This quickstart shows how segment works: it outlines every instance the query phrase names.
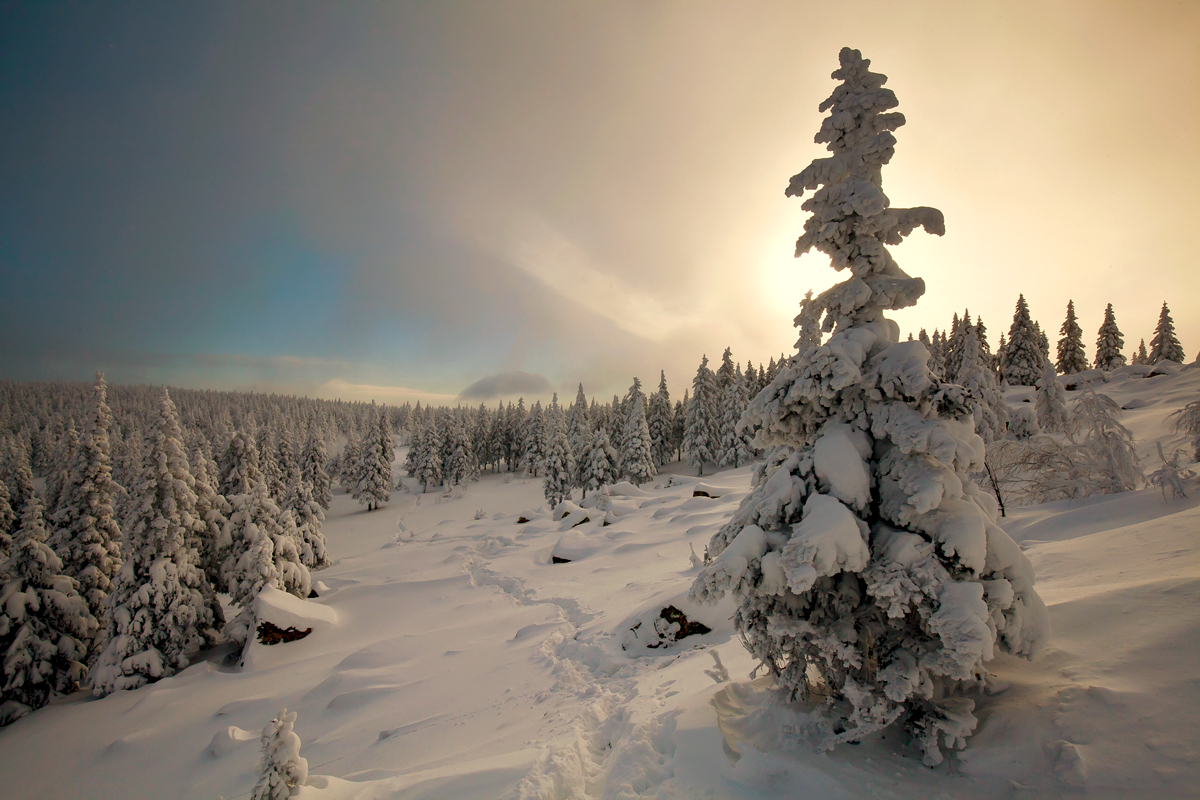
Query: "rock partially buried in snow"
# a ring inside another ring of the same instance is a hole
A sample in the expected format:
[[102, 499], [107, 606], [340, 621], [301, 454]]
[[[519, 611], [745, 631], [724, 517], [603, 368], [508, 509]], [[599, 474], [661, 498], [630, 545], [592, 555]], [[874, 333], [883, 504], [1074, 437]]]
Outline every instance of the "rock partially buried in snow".
[[697, 483], [693, 489], [693, 497], [697, 497], [720, 498], [724, 492], [710, 485], [702, 483]]
[[560, 538], [551, 551], [551, 563], [562, 563], [578, 561], [594, 554], [600, 549], [599, 545], [588, 541], [587, 537], [579, 531], [569, 531]]
[[[259, 592], [252, 604], [253, 612], [260, 638], [264, 644], [273, 644], [279, 641], [290, 641], [303, 637], [292, 635], [285, 635], [272, 641], [267, 641], [261, 637], [264, 626], [269, 631], [312, 631], [330, 626], [337, 622], [337, 613], [326, 606], [304, 600], [270, 586]], [[267, 634], [270, 639], [275, 634]]]

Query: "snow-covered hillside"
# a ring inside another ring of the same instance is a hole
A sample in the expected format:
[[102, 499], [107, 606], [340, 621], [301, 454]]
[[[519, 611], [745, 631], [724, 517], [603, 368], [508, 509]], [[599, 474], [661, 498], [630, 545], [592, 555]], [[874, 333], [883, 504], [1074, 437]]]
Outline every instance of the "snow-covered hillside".
[[[964, 753], [931, 770], [894, 729], [822, 756], [805, 742], [805, 708], [780, 703], [743, 649], [729, 620], [733, 607], [697, 607], [686, 598], [705, 544], [750, 488], [748, 467], [701, 478], [663, 475], [640, 489], [619, 484], [606, 511], [586, 507], [558, 521], [542, 505], [542, 481], [490, 475], [455, 497], [399, 493], [380, 510], [367, 514], [346, 495], [337, 495], [324, 528], [335, 565], [314, 575], [319, 599], [259, 597], [283, 627], [314, 628], [308, 638], [271, 646], [253, 642], [242, 670], [227, 665], [223, 648], [174, 677], [98, 700], [81, 692], [0, 730], [0, 785], [10, 798], [248, 798], [259, 773], [259, 733], [282, 707], [294, 712], [310, 776], [298, 796], [312, 800], [519, 798], [1059, 797], [1085, 791], [1096, 797], [1195, 796], [1200, 778], [1200, 556], [1200, 486], [1191, 480], [1188, 499], [1167, 501], [1154, 489], [1011, 510], [1004, 526], [1033, 561], [1054, 628], [1051, 644], [1036, 663], [998, 655], [989, 694], [978, 699], [979, 726]], [[1162, 423], [1166, 414], [1200, 395], [1200, 368], [1146, 379], [1147, 368], [1128, 367], [1098, 388], [1120, 403], [1147, 467], [1157, 466], [1156, 440], [1169, 450], [1184, 443]], [[671, 642], [683, 619], [711, 629]], [[1021, 403], [1031, 390], [1010, 390], [1009, 403]]]

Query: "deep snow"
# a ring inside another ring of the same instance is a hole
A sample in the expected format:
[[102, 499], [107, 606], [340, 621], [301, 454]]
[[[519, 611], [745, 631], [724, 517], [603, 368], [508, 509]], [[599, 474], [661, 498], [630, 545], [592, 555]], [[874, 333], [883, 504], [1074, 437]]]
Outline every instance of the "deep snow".
[[[608, 515], [588, 508], [557, 521], [542, 506], [541, 480], [490, 475], [452, 497], [398, 492], [383, 509], [367, 514], [345, 494], [337, 494], [325, 527], [334, 566], [313, 575], [322, 597], [310, 602], [265, 598], [263, 613], [314, 632], [298, 642], [251, 646], [242, 670], [225, 665], [221, 648], [173, 678], [99, 700], [80, 692], [0, 731], [0, 785], [10, 798], [247, 798], [258, 776], [259, 732], [284, 707], [293, 712], [310, 774], [301, 798], [529, 798], [1058, 797], [1086, 792], [1095, 797], [1195, 796], [1200, 785], [1200, 557], [1200, 486], [1192, 479], [1188, 499], [1166, 502], [1156, 489], [1011, 510], [1003, 525], [1031, 558], [1055, 629], [1048, 649], [1033, 663], [1002, 655], [993, 660], [994, 692], [979, 699], [980, 725], [965, 751], [931, 771], [894, 730], [820, 756], [804, 740], [804, 709], [777, 703], [728, 622], [732, 607], [699, 608], [686, 599], [704, 544], [749, 490], [749, 468], [695, 478], [665, 475], [614, 498]], [[1167, 413], [1200, 394], [1200, 368], [1148, 379], [1143, 368], [1124, 368], [1098, 388], [1122, 404], [1148, 471], [1158, 465], [1153, 442], [1183, 446], [1162, 424]], [[671, 604], [712, 632], [663, 643], [661, 609]], [[1032, 393], [1020, 389], [1007, 392], [1014, 405]]]

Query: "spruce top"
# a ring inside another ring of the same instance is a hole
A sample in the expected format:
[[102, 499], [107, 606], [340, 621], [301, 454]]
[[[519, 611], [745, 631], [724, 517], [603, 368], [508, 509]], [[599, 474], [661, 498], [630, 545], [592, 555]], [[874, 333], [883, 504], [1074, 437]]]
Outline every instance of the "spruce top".
[[854, 277], [822, 295], [829, 312], [823, 329], [832, 330], [834, 326], [876, 321], [882, 310], [909, 307], [925, 292], [923, 280], [905, 275], [884, 246], [898, 244], [918, 226], [933, 234], [944, 235], [944, 220], [940, 210], [924, 207], [905, 209], [892, 208], [882, 189], [881, 168], [891, 160], [896, 142], [892, 132], [906, 122], [902, 113], [889, 111], [899, 104], [892, 90], [882, 88], [887, 76], [868, 71], [870, 63], [856, 50], [844, 47], [839, 54], [840, 66], [831, 76], [843, 81], [819, 107], [828, 112], [814, 141], [826, 143], [832, 157], [817, 159], [790, 180], [785, 195], [800, 197], [810, 190], [818, 190], [801, 208], [812, 213], [796, 246], [796, 257], [814, 248], [829, 255], [836, 270], [850, 268]]

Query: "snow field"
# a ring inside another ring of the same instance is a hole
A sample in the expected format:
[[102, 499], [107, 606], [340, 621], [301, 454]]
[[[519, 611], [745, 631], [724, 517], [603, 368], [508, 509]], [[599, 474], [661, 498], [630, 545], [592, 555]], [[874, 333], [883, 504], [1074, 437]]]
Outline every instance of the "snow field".
[[[935, 770], [922, 766], [919, 751], [893, 729], [828, 754], [816, 754], [806, 735], [806, 708], [781, 703], [738, 642], [729, 619], [733, 607], [698, 607], [686, 601], [704, 545], [749, 490], [749, 469], [695, 477], [662, 476], [641, 488], [616, 487], [608, 511], [584, 508], [557, 519], [541, 506], [542, 481], [490, 475], [451, 496], [397, 492], [382, 510], [365, 513], [345, 494], [337, 494], [324, 529], [336, 564], [315, 574], [320, 598], [262, 603], [281, 626], [314, 627], [305, 639], [270, 647], [252, 643], [243, 669], [227, 665], [220, 647], [174, 677], [98, 700], [79, 692], [0, 731], [0, 783], [7, 798], [146, 797], [247, 798], [259, 775], [259, 733], [282, 707], [293, 711], [310, 777], [297, 796], [311, 800], [398, 798], [937, 798], [1194, 796], [1200, 777], [1200, 617], [1199, 486], [1192, 479], [1187, 500], [1168, 502], [1154, 489], [1012, 510], [1003, 525], [1032, 560], [1054, 627], [1049, 646], [1036, 663], [998, 654], [990, 693], [976, 697], [979, 724], [966, 749]], [[1147, 467], [1157, 462], [1153, 441], [1176, 442], [1161, 419], [1200, 392], [1200, 369], [1145, 379], [1146, 368], [1126, 367], [1097, 388], [1120, 403]], [[649, 633], [668, 604], [712, 630], [671, 643]], [[1013, 389], [1007, 399], [1015, 405], [1029, 389]]]

